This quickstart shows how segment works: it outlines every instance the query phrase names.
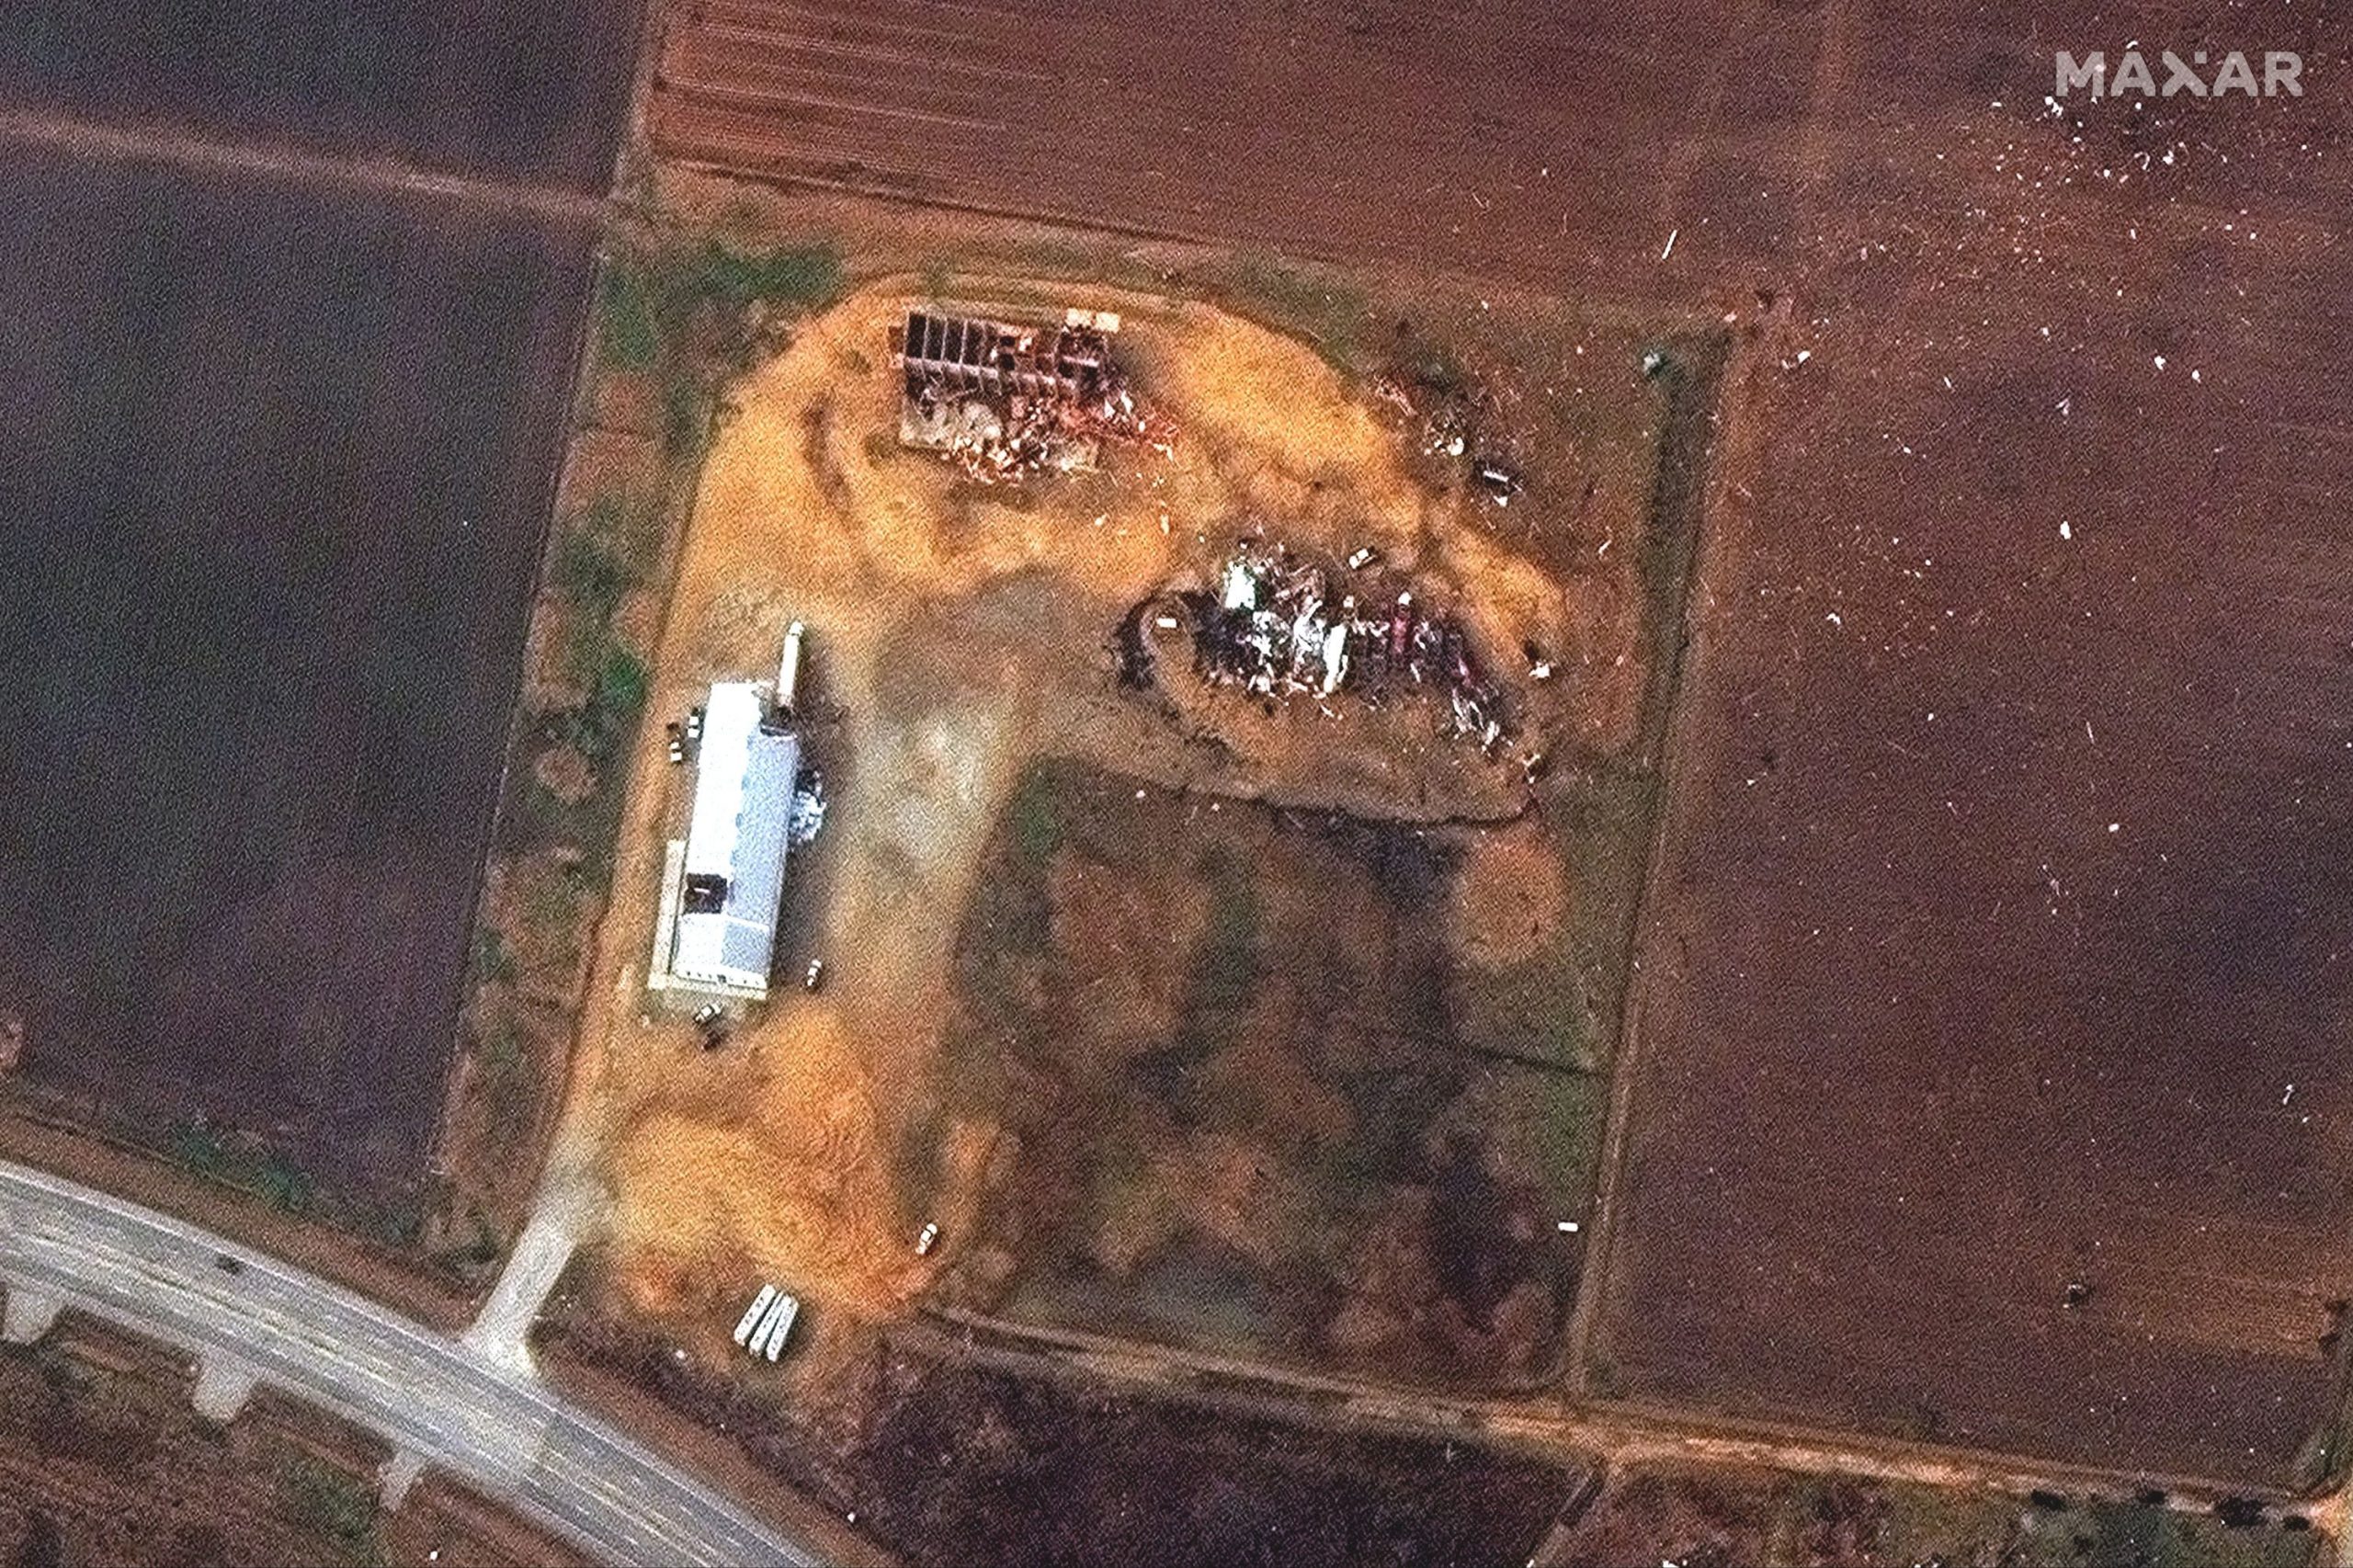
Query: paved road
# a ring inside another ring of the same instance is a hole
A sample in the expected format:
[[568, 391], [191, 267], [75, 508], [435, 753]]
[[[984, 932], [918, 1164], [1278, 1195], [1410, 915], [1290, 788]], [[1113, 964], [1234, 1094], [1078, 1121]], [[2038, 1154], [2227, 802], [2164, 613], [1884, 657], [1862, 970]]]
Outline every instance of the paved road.
[[527, 1376], [483, 1361], [460, 1346], [352, 1292], [266, 1259], [185, 1222], [37, 1171], [0, 1161], [0, 1278], [12, 1290], [51, 1295], [82, 1311], [188, 1349], [222, 1368], [242, 1368], [274, 1387], [379, 1433], [397, 1448], [520, 1509], [597, 1558], [620, 1564], [781, 1564], [814, 1568], [821, 1560], [615, 1429], [564, 1404]]

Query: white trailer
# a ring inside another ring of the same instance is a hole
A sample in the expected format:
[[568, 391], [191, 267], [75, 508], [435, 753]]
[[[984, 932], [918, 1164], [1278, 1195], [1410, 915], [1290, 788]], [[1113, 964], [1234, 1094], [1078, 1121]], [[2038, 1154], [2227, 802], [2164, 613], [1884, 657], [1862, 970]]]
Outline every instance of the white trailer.
[[773, 1363], [780, 1355], [801, 1305], [796, 1296], [779, 1290], [767, 1308], [764, 1317], [751, 1335], [747, 1347], [754, 1357], [764, 1357]]
[[778, 1360], [786, 1345], [789, 1335], [797, 1318], [800, 1303], [797, 1297], [790, 1294], [781, 1294], [771, 1312], [771, 1324], [767, 1337], [766, 1357], [770, 1363]]
[[767, 1312], [779, 1292], [773, 1284], [763, 1284], [758, 1293], [742, 1316], [733, 1332], [733, 1343], [739, 1346], [746, 1346], [755, 1329]]
[[798, 687], [804, 657], [805, 629], [803, 623], [796, 619], [790, 624], [785, 636], [775, 696], [775, 705], [780, 713], [789, 717], [796, 712]]

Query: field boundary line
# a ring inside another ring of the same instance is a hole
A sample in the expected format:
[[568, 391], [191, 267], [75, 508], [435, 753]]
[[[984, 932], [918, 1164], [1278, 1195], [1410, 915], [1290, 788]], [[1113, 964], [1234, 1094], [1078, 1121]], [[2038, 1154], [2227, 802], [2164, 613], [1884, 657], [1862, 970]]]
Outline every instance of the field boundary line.
[[1338, 1429], [1377, 1429], [1474, 1440], [1608, 1465], [1667, 1462], [1733, 1464], [1946, 1488], [1974, 1488], [2023, 1496], [2036, 1489], [2128, 1501], [2156, 1486], [2177, 1511], [2202, 1513], [2225, 1497], [2252, 1498], [2301, 1513], [2325, 1499], [2192, 1474], [2123, 1469], [1649, 1402], [1449, 1393], [1086, 1331], [1033, 1325], [965, 1309], [929, 1308], [902, 1332], [921, 1335], [957, 1355], [1014, 1372], [1103, 1381], [1181, 1403], [1233, 1408], [1271, 1419]]
[[63, 113], [0, 109], [0, 143], [45, 148], [77, 158], [159, 165], [182, 170], [420, 197], [550, 223], [603, 228], [610, 210], [607, 197], [424, 167], [389, 155], [320, 152], [287, 145], [210, 136], [184, 128], [106, 121]]
[[1590, 1397], [1595, 1346], [1616, 1253], [1619, 1211], [1642, 1057], [1643, 1023], [1658, 903], [1674, 829], [1691, 703], [1710, 642], [1697, 631], [1700, 598], [1727, 510], [1748, 491], [1742, 478], [1757, 457], [1754, 367], [1763, 358], [1763, 344], [1740, 342], [1736, 335], [1727, 346], [1706, 415], [1714, 425], [1703, 448], [1707, 463], [1673, 624], [1655, 646], [1678, 649], [1671, 680], [1660, 699], [1664, 706], [1652, 762], [1656, 789], [1635, 907], [1617, 1038], [1612, 1043], [1608, 1100], [1588, 1217], [1592, 1233], [1584, 1257], [1567, 1333], [1563, 1379], [1571, 1398]]

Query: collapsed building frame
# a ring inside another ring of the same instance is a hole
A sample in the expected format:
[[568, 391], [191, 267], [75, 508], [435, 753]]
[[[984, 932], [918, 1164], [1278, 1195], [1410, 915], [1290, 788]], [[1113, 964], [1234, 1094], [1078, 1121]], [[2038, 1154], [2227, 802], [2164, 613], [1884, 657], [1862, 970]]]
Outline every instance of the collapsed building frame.
[[1117, 313], [1070, 308], [1060, 324], [1019, 324], [987, 316], [952, 314], [918, 307], [892, 330], [893, 353], [902, 373], [901, 445], [941, 453], [982, 483], [1017, 483], [1029, 472], [1095, 468], [1104, 443], [1144, 441], [1164, 424], [1139, 405], [1110, 350], [1121, 323]]
[[1119, 317], [1106, 312], [1069, 312], [1063, 326], [1021, 326], [983, 317], [952, 316], [911, 310], [897, 347], [908, 395], [915, 396], [926, 385], [983, 392], [994, 396], [1083, 397], [1102, 381], [1109, 368], [1108, 337], [1119, 330]]

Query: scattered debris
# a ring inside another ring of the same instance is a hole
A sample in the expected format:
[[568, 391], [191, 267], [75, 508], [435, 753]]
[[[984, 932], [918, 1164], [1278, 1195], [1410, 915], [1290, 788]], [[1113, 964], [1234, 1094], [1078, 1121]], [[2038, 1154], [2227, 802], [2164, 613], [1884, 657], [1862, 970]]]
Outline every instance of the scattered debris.
[[1032, 472], [1093, 468], [1105, 442], [1150, 445], [1165, 452], [1173, 433], [1165, 420], [1146, 411], [1109, 354], [1120, 319], [1112, 312], [1072, 310], [1061, 327], [1016, 325], [990, 320], [910, 312], [897, 352], [904, 377], [900, 437], [903, 446], [940, 452], [982, 483], [1017, 483]]
[[1507, 506], [1511, 498], [1520, 493], [1523, 487], [1523, 478], [1518, 469], [1509, 462], [1497, 459], [1485, 459], [1474, 465], [1474, 476], [1489, 500], [1498, 506]]
[[821, 773], [813, 768], [802, 772], [798, 778], [789, 817], [788, 842], [790, 847], [797, 848], [806, 845], [818, 836], [824, 826], [827, 807], [824, 781]]
[[[1518, 442], [1502, 399], [1472, 377], [1450, 366], [1409, 376], [1395, 373], [1377, 380], [1373, 394], [1420, 422], [1420, 446], [1423, 455], [1461, 466], [1468, 477], [1492, 504], [1504, 506], [1525, 487], [1524, 472], [1513, 453]], [[1353, 570], [1362, 564], [1351, 556], [1348, 563]], [[1380, 559], [1376, 550], [1369, 559]]]
[[1444, 695], [1450, 734], [1476, 738], [1483, 749], [1492, 749], [1504, 735], [1497, 694], [1478, 668], [1466, 631], [1451, 617], [1431, 615], [1416, 604], [1410, 590], [1360, 599], [1345, 579], [1279, 545], [1270, 550], [1247, 541], [1220, 569], [1216, 592], [1178, 596], [1191, 614], [1195, 665], [1210, 682], [1237, 685], [1269, 700], [1309, 693], [1321, 700], [1346, 689], [1374, 707], [1398, 688], [1428, 687]]

